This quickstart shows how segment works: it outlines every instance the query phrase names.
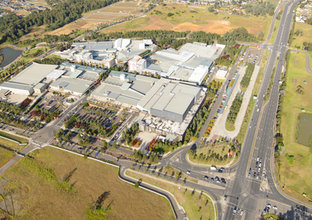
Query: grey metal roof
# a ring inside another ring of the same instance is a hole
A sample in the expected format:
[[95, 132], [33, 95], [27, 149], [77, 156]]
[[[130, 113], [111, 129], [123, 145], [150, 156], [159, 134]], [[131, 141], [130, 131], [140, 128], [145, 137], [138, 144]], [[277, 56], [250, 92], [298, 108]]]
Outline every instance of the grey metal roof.
[[31, 90], [33, 87], [33, 86], [28, 84], [17, 82], [12, 81], [8, 81], [6, 82], [2, 82], [4, 83], [0, 84], [0, 88], [3, 89], [8, 89], [12, 88], [13, 89], [17, 89], [31, 91]]
[[32, 64], [22, 71], [20, 73], [10, 80], [12, 82], [21, 83], [31, 85], [33, 86], [40, 82], [42, 80], [51, 72], [55, 69], [56, 69], [57, 65], [40, 64], [36, 63], [32, 63]]
[[187, 85], [174, 81], [162, 78], [158, 81], [155, 84], [140, 101], [138, 104], [139, 107], [148, 111], [152, 109], [156, 109], [160, 111], [168, 111], [173, 112], [179, 114], [184, 114], [190, 104], [200, 91], [202, 88], [198, 87]]
[[66, 78], [62, 77], [53, 82], [50, 86], [51, 86], [51, 88], [59, 89], [63, 89], [69, 92], [82, 94], [89, 88], [92, 83], [92, 81], [80, 79], [78, 78]]
[[72, 46], [77, 47], [81, 47], [86, 50], [104, 50], [113, 49], [113, 42], [111, 41], [106, 41], [102, 42], [87, 42], [77, 43], [73, 43]]

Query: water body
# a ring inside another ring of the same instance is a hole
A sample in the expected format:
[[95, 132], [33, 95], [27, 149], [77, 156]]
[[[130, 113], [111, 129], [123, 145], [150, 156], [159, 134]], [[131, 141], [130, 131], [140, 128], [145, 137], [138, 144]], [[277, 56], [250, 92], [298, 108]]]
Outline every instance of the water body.
[[12, 62], [19, 56], [22, 54], [22, 50], [17, 50], [10, 47], [5, 47], [0, 49], [0, 54], [3, 58], [3, 60], [1, 64], [0, 65], [1, 68], [4, 67]]

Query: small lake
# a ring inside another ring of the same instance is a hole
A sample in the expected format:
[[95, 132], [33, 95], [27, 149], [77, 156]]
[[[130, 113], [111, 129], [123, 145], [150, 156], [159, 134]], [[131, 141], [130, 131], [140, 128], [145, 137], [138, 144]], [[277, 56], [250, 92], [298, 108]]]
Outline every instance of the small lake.
[[17, 57], [21, 55], [23, 51], [21, 50], [17, 50], [10, 47], [3, 47], [5, 48], [1, 48], [0, 51], [1, 56], [3, 56], [3, 60], [1, 64], [0, 65], [1, 68], [4, 67], [14, 61]]

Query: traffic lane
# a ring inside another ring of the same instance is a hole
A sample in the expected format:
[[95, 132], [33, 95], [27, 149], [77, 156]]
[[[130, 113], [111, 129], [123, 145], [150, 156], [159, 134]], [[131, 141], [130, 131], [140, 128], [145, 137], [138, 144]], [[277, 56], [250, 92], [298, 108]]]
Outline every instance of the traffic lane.
[[[276, 44], [279, 44], [279, 38], [280, 40], [282, 30], [279, 28], [277, 36], [277, 41], [271, 52], [269, 61], [267, 65], [265, 77], [264, 81], [261, 87], [262, 92], [266, 91], [268, 86], [267, 82], [269, 82], [269, 78], [272, 73], [273, 67], [273, 66], [277, 57], [276, 47], [277, 48]], [[243, 155], [245, 151], [246, 153], [248, 158], [249, 158], [251, 152], [251, 148], [253, 140], [255, 133], [255, 127], [251, 127], [247, 132], [246, 137], [245, 143], [244, 141], [245, 150], [243, 146]], [[240, 193], [242, 190], [240, 185], [240, 181], [238, 181], [236, 176], [234, 181], [233, 190], [232, 189], [232, 194]], [[242, 160], [238, 169], [238, 171], [241, 175], [239, 176], [244, 176], [242, 175], [245, 171], [246, 172], [248, 161], [246, 160]], [[231, 214], [230, 214], [232, 210], [228, 209], [226, 213], [226, 218], [230, 218]], [[231, 202], [235, 203], [233, 204], [238, 204], [238, 201], [230, 198]], [[281, 23], [285, 18], [285, 14], [284, 12], [282, 18]], [[253, 111], [253, 117], [255, 117], [254, 113], [255, 111], [254, 109]], [[273, 57], [274, 59], [271, 58]], [[242, 154], [241, 157], [243, 156]], [[241, 167], [242, 169], [239, 168]]]

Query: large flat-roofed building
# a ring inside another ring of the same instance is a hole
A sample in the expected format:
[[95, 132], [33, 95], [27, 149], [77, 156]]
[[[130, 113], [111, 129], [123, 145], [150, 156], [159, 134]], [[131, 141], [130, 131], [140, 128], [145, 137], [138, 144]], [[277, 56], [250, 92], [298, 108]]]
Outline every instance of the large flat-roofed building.
[[167, 135], [177, 137], [181, 139], [205, 97], [205, 90], [201, 87], [192, 85], [188, 83], [163, 78], [159, 79], [125, 72], [113, 71], [100, 86], [93, 91], [90, 97], [91, 100], [104, 102], [108, 101], [130, 107], [137, 107], [141, 112], [146, 113], [140, 122], [141, 129], [158, 133], [162, 135]]
[[124, 72], [116, 71], [111, 71], [110, 75], [106, 79], [91, 95], [91, 98], [101, 101], [107, 101], [109, 100], [121, 104], [129, 106], [136, 106], [137, 104], [144, 96], [154, 84], [157, 79], [152, 78], [133, 74]]
[[50, 90], [65, 93], [70, 93], [74, 95], [79, 96], [83, 95], [89, 88], [99, 77], [104, 71], [103, 69], [91, 67], [84, 66], [67, 62], [65, 62], [60, 65], [59, 70], [63, 71], [63, 75], [50, 84]]
[[203, 43], [195, 42], [191, 43], [187, 43], [181, 46], [181, 47], [179, 50], [179, 52], [192, 51], [196, 56], [201, 57], [208, 58], [214, 60], [218, 58], [222, 53], [225, 47], [225, 45], [219, 44], [211, 45], [207, 45]]
[[98, 51], [116, 51], [116, 49], [114, 47], [114, 42], [112, 41], [106, 41], [102, 42], [77, 42], [72, 44], [72, 47], [79, 49], [89, 50]]
[[140, 73], [148, 73], [157, 74], [163, 77], [173, 79], [197, 83], [197, 84], [201, 84], [207, 74], [210, 70], [213, 64], [214, 60], [220, 56], [225, 46], [217, 44], [215, 45], [208, 45], [201, 43], [196, 42], [192, 43], [188, 43], [184, 45], [178, 50], [170, 48], [165, 50], [158, 51], [146, 59], [146, 63], [141, 60], [138, 61], [134, 60], [128, 61], [129, 71], [135, 70]]
[[124, 39], [120, 38], [114, 41], [94, 42], [85, 42], [73, 43], [71, 48], [67, 50], [60, 52], [55, 53], [61, 56], [61, 57], [70, 61], [89, 63], [95, 64], [109, 68], [116, 64], [123, 64], [127, 62], [136, 56], [144, 53], [150, 51], [156, 51], [157, 46], [153, 44], [152, 40], [146, 39], [140, 40]]
[[200, 87], [193, 86], [162, 78], [163, 79], [158, 80], [155, 84], [140, 101], [137, 106], [141, 111], [145, 111], [150, 113], [151, 115], [170, 120], [179, 122], [183, 121], [188, 111], [192, 106], [199, 96], [201, 89]]
[[93, 82], [92, 81], [76, 78], [68, 78], [62, 77], [58, 79], [50, 84], [50, 88], [54, 91], [56, 91], [64, 93], [69, 93], [78, 96], [80, 96], [85, 93], [90, 86]]
[[44, 80], [49, 73], [56, 69], [57, 65], [50, 65], [44, 64], [32, 63], [17, 75], [10, 80], [1, 84], [0, 89], [6, 89], [11, 91], [12, 93], [20, 95], [30, 95], [34, 92], [33, 88], [39, 83]]

